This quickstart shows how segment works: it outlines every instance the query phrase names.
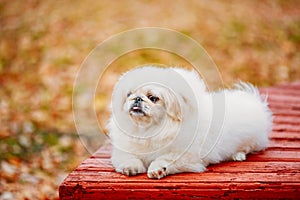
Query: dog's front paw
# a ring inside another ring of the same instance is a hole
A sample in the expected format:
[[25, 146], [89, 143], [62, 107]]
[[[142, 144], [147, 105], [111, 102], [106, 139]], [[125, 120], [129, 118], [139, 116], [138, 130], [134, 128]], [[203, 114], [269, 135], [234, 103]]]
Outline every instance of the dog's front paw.
[[146, 169], [143, 164], [141, 160], [137, 159], [131, 159], [123, 163], [116, 168], [116, 171], [125, 175], [130, 176], [136, 175], [140, 173], [145, 173], [146, 171]]
[[167, 168], [165, 167], [164, 167], [154, 170], [148, 170], [147, 174], [149, 178], [153, 178], [153, 179], [157, 178], [155, 179], [160, 179], [168, 175], [167, 170]]
[[149, 178], [158, 179], [160, 179], [168, 175], [169, 173], [168, 166], [170, 164], [166, 162], [161, 160], [156, 161], [152, 162], [150, 166], [149, 167], [147, 174]]

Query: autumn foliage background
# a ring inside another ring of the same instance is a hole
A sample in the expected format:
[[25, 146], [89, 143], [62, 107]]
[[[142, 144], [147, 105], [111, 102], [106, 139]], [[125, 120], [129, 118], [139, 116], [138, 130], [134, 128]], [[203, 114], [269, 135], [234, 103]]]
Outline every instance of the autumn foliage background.
[[[211, 1], [197, 0], [182, 1], [178, 0], [166, 0], [162, 1], [148, 0], [135, 1], [131, 0], [117, 1], [102, 0], [95, 1], [66, 0], [62, 1], [42, 0], [9, 1], [0, 0], [0, 199], [58, 199], [58, 186], [68, 173], [89, 155], [78, 138], [72, 115], [72, 91], [76, 74], [85, 58], [98, 44], [113, 35], [132, 28], [151, 27], [162, 27], [176, 30], [193, 38], [203, 45], [218, 67], [226, 86], [238, 80], [249, 81], [261, 87], [269, 86], [283, 82], [290, 82], [300, 78], [300, 2], [296, 0], [247, 0], [241, 1], [233, 0], [227, 1], [215, 0]], [[95, 102], [98, 115], [107, 117], [109, 114], [106, 108], [112, 87], [121, 72], [143, 63], [163, 63], [169, 65], [186, 65], [184, 61], [173, 55], [163, 52], [158, 52], [144, 50], [124, 56], [112, 64], [112, 71], [103, 78], [101, 87], [104, 92], [96, 97]]]

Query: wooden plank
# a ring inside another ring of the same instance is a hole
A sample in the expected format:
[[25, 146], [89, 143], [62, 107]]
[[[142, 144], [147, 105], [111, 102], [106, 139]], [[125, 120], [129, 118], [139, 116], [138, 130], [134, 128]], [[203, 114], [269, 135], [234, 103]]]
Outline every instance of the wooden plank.
[[272, 139], [281, 139], [296, 140], [300, 140], [300, 132], [290, 132], [274, 131], [270, 133], [269, 136]]
[[295, 125], [300, 127], [300, 117], [298, 118], [296, 118], [292, 116], [287, 116], [278, 115], [274, 116], [274, 118], [273, 123], [278, 124], [288, 124]]
[[214, 165], [209, 166], [207, 170], [207, 171], [212, 172], [235, 172], [233, 173], [240, 172], [250, 172], [259, 173], [257, 172], [266, 173], [271, 173], [269, 172], [278, 173], [287, 172], [292, 173], [290, 172], [300, 173], [300, 160], [299, 158], [299, 162], [265, 162], [267, 161], [261, 162], [246, 161], [242, 162], [226, 162]]
[[146, 193], [144, 189], [128, 189], [109, 187], [106, 189], [100, 189], [96, 187], [94, 188], [89, 186], [88, 189], [82, 188], [79, 184], [75, 190], [71, 190], [67, 191], [64, 188], [64, 192], [66, 192], [66, 196], [60, 198], [65, 200], [72, 199], [88, 200], [95, 199], [196, 199], [200, 198], [213, 199], [235, 199], [257, 199], [258, 197], [261, 199], [275, 199], [279, 198], [284, 199], [297, 199], [299, 195], [299, 190], [292, 188], [282, 188], [278, 187], [274, 189], [268, 189], [267, 186], [263, 187], [253, 188], [248, 189], [240, 188], [235, 185], [227, 188], [201, 189], [202, 188], [188, 189], [177, 188], [175, 189], [170, 188], [162, 189], [149, 188]]
[[300, 132], [300, 127], [299, 125], [289, 124], [274, 124], [273, 127], [273, 131], [284, 132], [286, 131], [291, 132]]
[[298, 162], [300, 159], [300, 151], [291, 150], [293, 151], [291, 151], [283, 149], [268, 149], [265, 151], [259, 152], [255, 154], [252, 154], [247, 157], [247, 161], [269, 161], [286, 162]]
[[268, 96], [268, 101], [269, 103], [276, 102], [287, 103], [285, 102], [297, 105], [299, 105], [300, 101], [300, 100], [299, 96], [287, 96], [283, 94], [284, 95], [278, 94], [274, 95], [272, 95]]
[[247, 183], [263, 182], [268, 183], [300, 183], [300, 173], [298, 169], [298, 172], [284, 172], [270, 173], [272, 172], [258, 173], [241, 172], [233, 173], [208, 172], [202, 173], [182, 173], [174, 175], [170, 175], [162, 179], [158, 180], [149, 179], [146, 174], [142, 174], [131, 177], [126, 176], [119, 173], [114, 173], [103, 171], [74, 171], [67, 177], [66, 181], [79, 182], [97, 182], [102, 184], [98, 187], [106, 187], [112, 183], [124, 184], [124, 187], [128, 183], [137, 183], [142, 184], [153, 183], [163, 183], [162, 187], [169, 187], [173, 184], [179, 184], [193, 183], [197, 184], [204, 183], [215, 183], [219, 184], [235, 182], [242, 183], [242, 182]]
[[288, 88], [284, 89], [276, 88], [261, 88], [259, 89], [261, 94], [266, 95], [264, 94], [268, 94], [268, 96], [278, 95], [293, 96], [299, 96], [300, 98], [300, 90], [295, 90], [291, 88], [290, 89]]
[[292, 149], [296, 149], [300, 150], [300, 140], [287, 140], [281, 139], [275, 140], [276, 139], [272, 140], [271, 140], [269, 144], [268, 148], [282, 148], [286, 149], [290, 148]]
[[83, 170], [83, 171], [87, 170], [88, 171], [93, 170], [98, 171], [102, 171], [115, 172], [114, 168], [113, 167], [109, 158], [103, 158], [99, 159], [95, 158], [88, 158], [75, 169], [78, 171]]
[[[200, 182], [202, 183], [196, 182], [190, 182], [192, 183], [186, 182], [187, 183], [181, 182], [182, 183], [174, 182], [166, 182], [162, 180], [164, 179], [157, 180], [150, 179], [153, 180], [146, 183], [141, 184], [137, 184], [134, 182], [129, 182], [125, 185], [124, 183], [120, 182], [121, 183], [115, 182], [108, 183], [95, 182], [80, 182], [79, 184], [75, 182], [69, 182], [64, 184], [65, 187], [69, 186], [87, 188], [87, 185], [91, 189], [95, 188], [100, 189], [112, 189], [117, 190], [128, 189], [136, 191], [136, 190], [153, 189], [163, 190], [164, 189], [172, 190], [179, 189], [188, 189], [199, 190], [203, 189], [208, 190], [219, 189], [247, 189], [267, 189], [267, 186], [269, 190], [276, 189], [288, 189], [290, 188], [299, 189], [295, 187], [300, 183], [280, 183], [282, 184], [267, 182], [232, 182], [234, 181], [228, 182], [218, 183]], [[103, 184], [103, 187], [99, 187], [99, 183]]]
[[300, 89], [300, 84], [298, 83], [289, 83], [287, 84], [281, 84], [274, 87], [272, 88], [277, 89], [288, 90], [292, 90], [299, 91]]
[[292, 110], [299, 111], [300, 109], [300, 105], [298, 104], [286, 102], [287, 103], [283, 104], [280, 102], [268, 102], [270, 103], [269, 106], [273, 112], [279, 111], [285, 109], [289, 111], [291, 110], [294, 111]]
[[272, 111], [274, 116], [280, 116], [278, 115], [283, 116], [293, 117], [297, 118], [300, 117], [300, 110], [292, 110], [292, 108], [290, 109], [286, 109], [286, 108], [284, 109], [278, 109], [274, 110], [274, 108]]

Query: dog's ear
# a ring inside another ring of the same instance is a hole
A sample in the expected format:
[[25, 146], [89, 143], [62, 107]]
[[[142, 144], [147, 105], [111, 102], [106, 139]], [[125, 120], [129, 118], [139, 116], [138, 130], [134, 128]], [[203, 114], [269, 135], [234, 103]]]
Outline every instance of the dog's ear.
[[166, 92], [164, 95], [165, 102], [166, 112], [169, 117], [175, 121], [180, 121], [182, 120], [181, 111], [180, 105], [175, 95], [170, 92]]

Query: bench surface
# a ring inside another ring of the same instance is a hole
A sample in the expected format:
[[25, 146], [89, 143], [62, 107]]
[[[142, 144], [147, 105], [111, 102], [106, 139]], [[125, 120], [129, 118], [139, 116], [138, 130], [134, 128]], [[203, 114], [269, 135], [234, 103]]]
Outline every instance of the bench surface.
[[202, 173], [185, 173], [168, 176], [160, 180], [149, 179], [146, 174], [141, 174], [136, 176], [128, 177], [115, 172], [110, 161], [110, 157], [111, 145], [101, 148], [89, 158], [84, 161], [72, 172], [68, 176], [60, 186], [59, 191], [60, 199], [151, 199], [157, 198], [162, 199], [178, 198], [182, 199], [199, 198], [281, 198], [300, 199], [300, 81], [268, 88], [260, 89], [261, 93], [268, 93], [268, 98], [271, 109], [275, 117], [273, 129], [270, 135], [270, 142], [269, 146], [265, 151], [254, 154], [248, 155], [247, 160], [242, 162], [226, 162], [209, 166], [206, 172]]

